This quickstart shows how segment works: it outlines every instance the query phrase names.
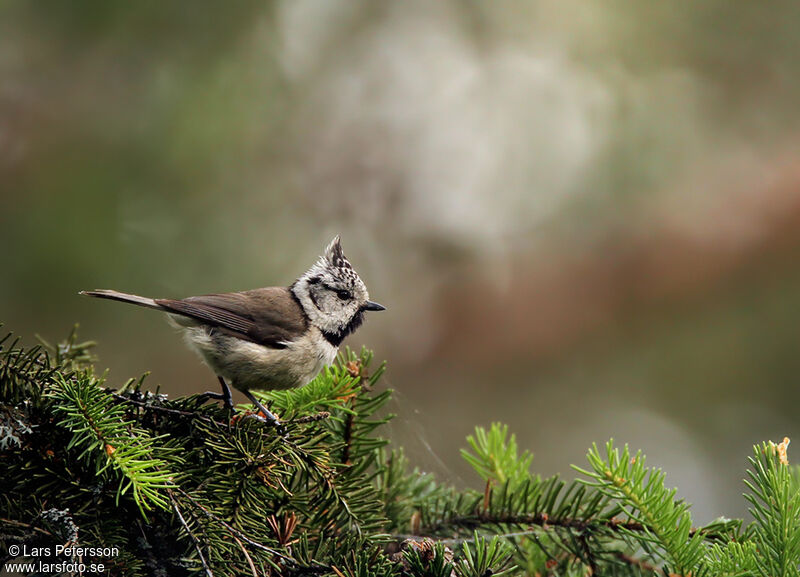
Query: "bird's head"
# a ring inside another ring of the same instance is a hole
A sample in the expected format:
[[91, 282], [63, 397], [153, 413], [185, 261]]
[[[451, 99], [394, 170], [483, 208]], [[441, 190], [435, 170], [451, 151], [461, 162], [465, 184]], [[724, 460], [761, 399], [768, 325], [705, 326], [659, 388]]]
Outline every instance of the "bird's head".
[[336, 346], [362, 323], [364, 312], [384, 310], [383, 306], [370, 300], [366, 286], [343, 253], [338, 234], [327, 247], [322, 257], [292, 285], [291, 290], [299, 301], [309, 319], [310, 323], [320, 329], [328, 340]]

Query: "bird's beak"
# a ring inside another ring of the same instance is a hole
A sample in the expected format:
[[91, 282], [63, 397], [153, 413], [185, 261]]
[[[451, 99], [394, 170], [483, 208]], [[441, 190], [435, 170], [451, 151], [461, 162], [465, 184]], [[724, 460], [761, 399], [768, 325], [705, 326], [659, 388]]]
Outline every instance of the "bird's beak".
[[363, 307], [363, 310], [370, 311], [382, 311], [387, 308], [376, 302], [371, 301], [367, 301]]

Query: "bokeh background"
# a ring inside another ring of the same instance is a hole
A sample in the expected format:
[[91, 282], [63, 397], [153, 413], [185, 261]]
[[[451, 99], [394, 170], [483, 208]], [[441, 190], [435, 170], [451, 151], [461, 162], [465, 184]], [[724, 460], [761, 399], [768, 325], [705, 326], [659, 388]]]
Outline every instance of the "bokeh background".
[[42, 3], [8, 0], [0, 3], [0, 318], [15, 332], [58, 340], [78, 321], [84, 336], [99, 340], [98, 353], [113, 385], [150, 370], [149, 384], [173, 395], [215, 388], [215, 379], [155, 312], [77, 297], [79, 289], [114, 288], [147, 295], [176, 297], [288, 283], [309, 266], [334, 234], [341, 233], [346, 252], [387, 312], [373, 315], [349, 345], [367, 344], [389, 362], [388, 383], [397, 390], [391, 434], [419, 465], [459, 485], [478, 482], [457, 454], [474, 425], [505, 421], [534, 455], [537, 472], [571, 475], [569, 463], [583, 463], [586, 447], [612, 436], [642, 449], [691, 503], [699, 521], [745, 514], [742, 478], [752, 443], [800, 436], [798, 417], [800, 353], [800, 4], [793, 0], [769, 3], [708, 0], [702, 2], [446, 1], [295, 0], [204, 5], [193, 2], [112, 2]]

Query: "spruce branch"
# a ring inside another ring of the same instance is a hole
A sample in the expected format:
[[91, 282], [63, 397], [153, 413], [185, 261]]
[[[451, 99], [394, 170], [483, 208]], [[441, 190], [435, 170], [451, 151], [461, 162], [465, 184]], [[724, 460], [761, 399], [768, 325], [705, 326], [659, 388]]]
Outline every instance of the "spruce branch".
[[101, 476], [110, 465], [121, 474], [117, 498], [131, 489], [135, 501], [143, 515], [154, 506], [164, 509], [169, 508], [169, 502], [162, 490], [171, 486], [173, 478], [165, 461], [154, 456], [157, 439], [150, 436], [131, 421], [126, 419], [123, 411], [112, 403], [110, 397], [102, 391], [93, 377], [86, 373], [75, 379], [58, 378], [46, 394], [54, 404], [54, 412], [63, 416], [62, 425], [75, 434], [66, 449], [83, 449], [79, 456], [99, 463], [97, 474]]
[[462, 558], [455, 563], [455, 570], [458, 577], [483, 577], [489, 574], [495, 576], [508, 575], [516, 568], [511, 561], [513, 553], [511, 547], [501, 539], [496, 536], [488, 540], [479, 534], [475, 532], [471, 541], [462, 544]]
[[731, 541], [723, 545], [714, 543], [705, 562], [709, 575], [723, 577], [742, 577], [760, 574], [764, 575], [759, 566], [757, 544], [752, 541], [741, 542]]
[[135, 577], [200, 574], [217, 576], [266, 575], [293, 577], [303, 575], [476, 577], [490, 574], [568, 576], [604, 575], [709, 577], [796, 576], [800, 559], [800, 475], [788, 462], [785, 443], [757, 446], [746, 481], [754, 522], [720, 519], [702, 527], [692, 527], [687, 505], [665, 486], [663, 472], [645, 466], [643, 455], [607, 445], [604, 453], [595, 447], [589, 452], [589, 465], [577, 482], [534, 473], [532, 454], [519, 448], [516, 437], [502, 424], [477, 429], [467, 439], [463, 456], [480, 479], [473, 488], [457, 489], [412, 466], [399, 448], [390, 448], [379, 431], [391, 417], [382, 412], [391, 394], [377, 382], [384, 368], [370, 369], [371, 353], [347, 351], [305, 388], [259, 394], [282, 415], [288, 436], [285, 440], [256, 419], [231, 418], [223, 408], [196, 395], [171, 399], [145, 390], [142, 379], [130, 380], [117, 390], [105, 387], [92, 371], [90, 342], [80, 343], [74, 331], [64, 343], [25, 348], [13, 337], [0, 338], [0, 453], [6, 470], [0, 480], [0, 557], [8, 554], [5, 543], [33, 545], [66, 541], [121, 548], [109, 574]]
[[[748, 476], [745, 482], [751, 492], [744, 497], [752, 504], [750, 511], [755, 520], [753, 528], [755, 544], [759, 553], [756, 559], [756, 565], [761, 574], [776, 577], [800, 576], [800, 484], [796, 470], [789, 466], [786, 452], [789, 442], [787, 437], [781, 444], [768, 442], [754, 448], [754, 455], [749, 458], [752, 468], [747, 472]], [[739, 553], [738, 549], [729, 552]]]
[[266, 546], [249, 537], [201, 504], [189, 494], [181, 489], [175, 489], [195, 507], [211, 520], [217, 523], [230, 533], [230, 535], [238, 538], [254, 548], [262, 550], [286, 561], [292, 561], [291, 557], [287, 556], [276, 549]]
[[621, 503], [630, 519], [641, 524], [643, 529], [640, 538], [662, 550], [674, 573], [685, 574], [694, 572], [707, 552], [703, 534], [694, 530], [687, 503], [675, 499], [676, 490], [664, 487], [664, 473], [658, 469], [653, 469], [645, 467], [645, 458], [639, 451], [632, 456], [627, 444], [621, 452], [608, 441], [604, 457], [595, 444], [586, 456], [593, 470], [577, 469], [591, 479], [583, 482]]
[[509, 483], [511, 487], [515, 487], [531, 478], [530, 468], [534, 456], [525, 450], [519, 455], [515, 435], [508, 436], [508, 426], [500, 423], [493, 423], [488, 431], [482, 427], [476, 427], [475, 432], [467, 437], [467, 441], [474, 452], [465, 449], [461, 449], [461, 455], [476, 471], [485, 480], [500, 484]]
[[208, 577], [214, 577], [213, 572], [209, 566], [203, 554], [202, 546], [199, 540], [192, 531], [188, 525], [181, 512], [177, 502], [171, 494], [169, 495], [172, 508], [184, 529], [191, 539], [193, 543], [202, 564], [204, 571]]

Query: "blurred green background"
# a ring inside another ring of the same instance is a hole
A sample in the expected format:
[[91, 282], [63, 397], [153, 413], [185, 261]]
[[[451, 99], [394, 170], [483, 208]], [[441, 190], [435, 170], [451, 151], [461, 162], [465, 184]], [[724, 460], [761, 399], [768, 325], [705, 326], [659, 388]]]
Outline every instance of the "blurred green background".
[[591, 443], [612, 437], [644, 450], [653, 464], [664, 466], [700, 520], [744, 514], [741, 479], [753, 442], [798, 437], [800, 307], [800, 4], [794, 1], [754, 2], [531, 2], [288, 0], [281, 2], [108, 2], [40, 3], [6, 0], [0, 4], [0, 318], [15, 332], [58, 340], [78, 320], [84, 336], [99, 340], [100, 367], [109, 367], [111, 385], [152, 370], [149, 383], [173, 395], [215, 388], [215, 379], [155, 312], [77, 297], [79, 289], [112, 288], [146, 295], [176, 297], [289, 283], [309, 266], [334, 234], [341, 233], [346, 253], [387, 313], [371, 316], [349, 345], [367, 344], [389, 362], [388, 384], [397, 389], [391, 433], [418, 464], [457, 484], [477, 483], [456, 452], [475, 424], [507, 421], [542, 473], [569, 472]]

